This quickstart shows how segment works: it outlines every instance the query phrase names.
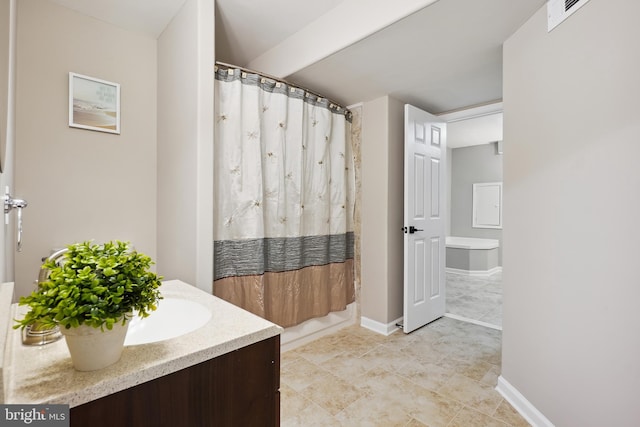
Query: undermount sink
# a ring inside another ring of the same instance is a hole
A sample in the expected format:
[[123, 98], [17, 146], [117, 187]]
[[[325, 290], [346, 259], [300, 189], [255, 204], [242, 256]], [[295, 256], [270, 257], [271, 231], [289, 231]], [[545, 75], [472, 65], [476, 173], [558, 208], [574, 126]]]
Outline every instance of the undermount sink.
[[180, 298], [172, 297], [166, 297], [159, 301], [157, 309], [151, 313], [148, 317], [142, 318], [137, 315], [131, 319], [125, 341], [125, 346], [151, 343], [177, 337], [193, 331], [205, 325], [210, 319], [212, 315], [211, 311], [206, 307], [200, 303]]

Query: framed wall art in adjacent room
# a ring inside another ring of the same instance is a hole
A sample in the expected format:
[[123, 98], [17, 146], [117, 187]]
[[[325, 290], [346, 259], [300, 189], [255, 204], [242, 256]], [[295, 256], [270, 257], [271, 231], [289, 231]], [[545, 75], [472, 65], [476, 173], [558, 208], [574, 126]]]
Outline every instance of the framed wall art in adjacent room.
[[120, 134], [120, 84], [75, 73], [69, 72], [69, 126], [83, 129]]

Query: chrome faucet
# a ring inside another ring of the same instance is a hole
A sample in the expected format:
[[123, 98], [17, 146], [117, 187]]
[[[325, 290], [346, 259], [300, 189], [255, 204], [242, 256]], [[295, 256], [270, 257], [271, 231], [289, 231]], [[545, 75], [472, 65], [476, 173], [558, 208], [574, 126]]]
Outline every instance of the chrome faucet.
[[[45, 345], [59, 340], [62, 336], [58, 326], [49, 327], [36, 323], [31, 325], [27, 325], [23, 330], [22, 339], [23, 345]], [[68, 250], [68, 248], [63, 248], [46, 257], [42, 258], [43, 265], [41, 267], [36, 285], [38, 286], [43, 282], [47, 280], [49, 276], [49, 270], [43, 266], [50, 261], [56, 261], [64, 255]]]
[[43, 257], [42, 260], [43, 264], [40, 270], [37, 282], [38, 285], [47, 280], [49, 275], [49, 271], [46, 267], [45, 269], [43, 265], [50, 261], [56, 261], [60, 258], [67, 252], [68, 252], [68, 248], [64, 248], [58, 250], [49, 256], [47, 257]]

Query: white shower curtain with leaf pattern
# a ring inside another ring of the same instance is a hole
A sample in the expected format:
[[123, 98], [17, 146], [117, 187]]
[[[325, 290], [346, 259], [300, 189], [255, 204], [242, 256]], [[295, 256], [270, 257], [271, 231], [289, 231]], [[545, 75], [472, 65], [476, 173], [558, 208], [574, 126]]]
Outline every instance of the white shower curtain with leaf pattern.
[[214, 154], [215, 158], [214, 235], [214, 294], [285, 327], [334, 311], [343, 310], [354, 300], [353, 265], [354, 245], [353, 222], [355, 190], [355, 176], [350, 127], [350, 112], [302, 89], [255, 74], [220, 66], [216, 71], [216, 93]]

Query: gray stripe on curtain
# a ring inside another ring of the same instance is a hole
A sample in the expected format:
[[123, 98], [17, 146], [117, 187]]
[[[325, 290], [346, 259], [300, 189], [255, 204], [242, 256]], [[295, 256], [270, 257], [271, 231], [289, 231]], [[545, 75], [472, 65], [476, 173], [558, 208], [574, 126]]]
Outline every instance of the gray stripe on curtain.
[[354, 232], [348, 232], [344, 234], [316, 236], [307, 236], [287, 238], [270, 238], [239, 240], [214, 241], [214, 280], [235, 276], [258, 275], [268, 272], [277, 272], [297, 270], [305, 267], [325, 265], [332, 263], [341, 263], [354, 257]]

